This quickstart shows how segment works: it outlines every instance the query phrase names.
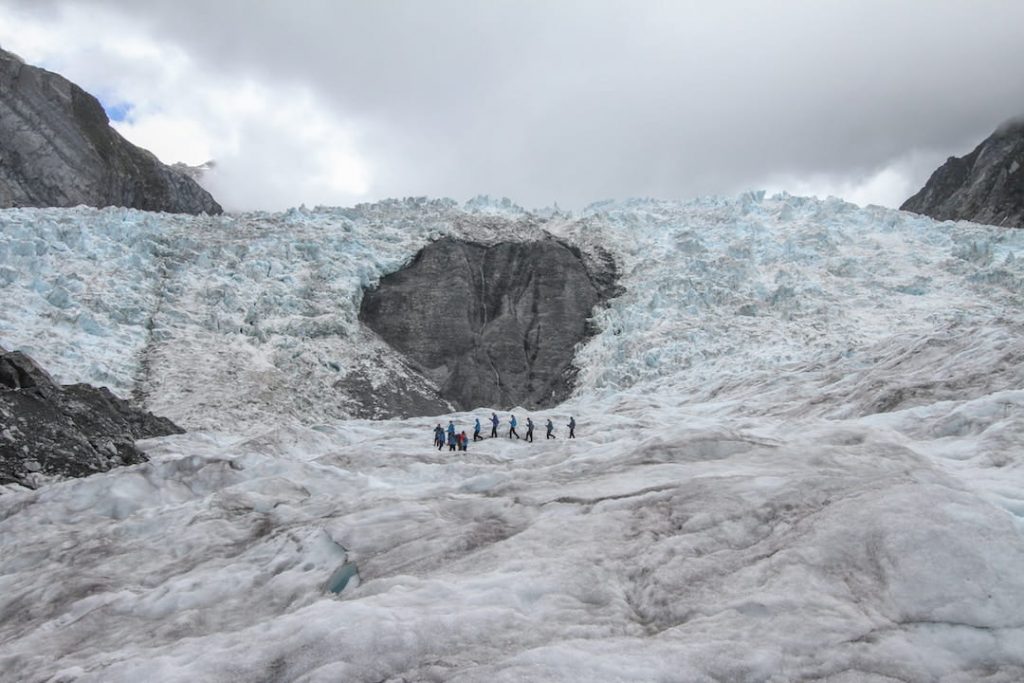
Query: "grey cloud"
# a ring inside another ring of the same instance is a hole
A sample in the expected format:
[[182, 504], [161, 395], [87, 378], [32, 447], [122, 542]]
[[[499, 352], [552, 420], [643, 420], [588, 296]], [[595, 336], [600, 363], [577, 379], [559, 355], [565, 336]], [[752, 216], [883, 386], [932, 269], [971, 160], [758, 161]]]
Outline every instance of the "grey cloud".
[[[1024, 3], [915, 1], [661, 3], [591, 2], [297, 2], [104, 0], [96, 3], [143, 21], [155, 36], [178, 44], [209, 68], [274, 83], [305, 83], [360, 130], [360, 147], [374, 165], [373, 195], [430, 194], [464, 198], [482, 192], [509, 196], [524, 204], [580, 204], [600, 198], [639, 195], [679, 197], [744, 190], [781, 174], [854, 178], [867, 175], [914, 153], [927, 160], [966, 152], [1006, 118], [1024, 113], [1023, 42]], [[35, 11], [47, 11], [59, 2], [30, 2]], [[931, 169], [919, 168], [921, 184]]]

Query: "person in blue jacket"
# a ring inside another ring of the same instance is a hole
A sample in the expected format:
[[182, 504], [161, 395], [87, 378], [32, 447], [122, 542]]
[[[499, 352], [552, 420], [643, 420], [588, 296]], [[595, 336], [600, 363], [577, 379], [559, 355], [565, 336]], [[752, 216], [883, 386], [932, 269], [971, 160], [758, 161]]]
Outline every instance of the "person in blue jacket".
[[449, 450], [456, 450], [456, 430], [453, 421], [450, 420], [447, 429], [448, 438]]
[[449, 451], [454, 451], [458, 450], [458, 435], [454, 431], [448, 432], [448, 439]]
[[494, 438], [498, 436], [498, 431], [499, 419], [496, 413], [492, 413], [491, 421], [492, 427], [491, 437]]
[[438, 450], [442, 450], [444, 443], [444, 431], [440, 424], [438, 423], [434, 431], [434, 445], [437, 446]]
[[509, 423], [510, 427], [509, 431], [508, 438], [512, 438], [514, 434], [517, 440], [520, 438], [516, 430], [517, 420], [513, 413], [510, 417]]
[[482, 436], [480, 435], [481, 429], [481, 424], [478, 416], [475, 420], [473, 439], [474, 442], [480, 440], [482, 440]]
[[550, 418], [548, 418], [546, 424], [546, 439], [552, 439], [557, 438], [553, 434], [554, 427], [552, 422]]
[[534, 424], [531, 417], [527, 416], [527, 429], [524, 441], [533, 442], [533, 436]]

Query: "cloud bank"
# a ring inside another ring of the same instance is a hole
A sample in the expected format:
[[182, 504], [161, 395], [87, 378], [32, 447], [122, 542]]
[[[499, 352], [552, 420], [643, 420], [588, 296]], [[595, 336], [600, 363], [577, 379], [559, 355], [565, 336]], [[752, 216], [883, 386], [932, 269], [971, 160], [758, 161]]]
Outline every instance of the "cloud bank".
[[768, 187], [804, 194], [838, 194], [855, 202], [899, 205], [946, 156], [966, 153], [1006, 118], [1024, 113], [1024, 85], [1017, 68], [1024, 60], [1024, 3], [887, 1], [678, 3], [408, 2], [370, 3], [313, 1], [281, 3], [98, 0], [94, 2], [37, 1], [0, 3], [0, 45], [78, 82], [110, 106], [129, 105], [119, 130], [166, 161], [219, 161], [210, 187], [229, 209], [280, 208], [301, 203], [343, 204], [389, 196], [428, 195], [464, 199], [480, 193], [509, 196], [526, 205], [578, 206], [602, 198], [632, 196], [682, 197]]

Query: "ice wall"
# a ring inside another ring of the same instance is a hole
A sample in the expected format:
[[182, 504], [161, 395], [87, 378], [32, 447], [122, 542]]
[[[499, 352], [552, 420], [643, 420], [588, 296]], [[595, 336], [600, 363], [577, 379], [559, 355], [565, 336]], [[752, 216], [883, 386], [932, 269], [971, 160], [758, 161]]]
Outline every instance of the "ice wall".
[[217, 426], [291, 416], [309, 423], [352, 415], [358, 397], [345, 387], [401, 387], [414, 381], [402, 359], [357, 323], [362, 288], [406, 263], [426, 243], [447, 235], [483, 243], [540, 238], [547, 232], [581, 246], [588, 258], [605, 249], [616, 258], [625, 292], [596, 316], [599, 334], [578, 352], [579, 395], [646, 385], [698, 400], [735, 398], [785, 382], [844, 387], [857, 396], [846, 406], [830, 401], [828, 410], [861, 413], [913, 403], [921, 387], [878, 386], [876, 391], [844, 386], [844, 378], [933, 344], [951, 343], [995, 363], [988, 385], [965, 376], [979, 371], [963, 359], [930, 354], [963, 376], [949, 387], [1009, 388], [1020, 376], [1010, 359], [1021, 327], [1023, 233], [965, 223], [945, 223], [882, 208], [755, 193], [733, 199], [709, 198], [686, 202], [640, 200], [594, 205], [581, 214], [530, 213], [508, 203], [477, 200], [461, 207], [450, 201], [403, 200], [356, 207], [198, 218], [109, 209], [0, 211], [0, 345], [24, 348], [64, 381], [90, 381], [133, 395], [187, 426]]

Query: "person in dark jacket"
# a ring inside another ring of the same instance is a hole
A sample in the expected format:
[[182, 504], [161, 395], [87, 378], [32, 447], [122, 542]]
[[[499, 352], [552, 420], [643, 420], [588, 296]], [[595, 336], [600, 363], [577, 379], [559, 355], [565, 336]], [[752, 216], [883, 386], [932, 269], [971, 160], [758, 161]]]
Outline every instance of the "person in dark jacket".
[[482, 439], [481, 433], [481, 424], [478, 416], [475, 420], [473, 439], [474, 442]]
[[557, 438], [553, 434], [553, 430], [554, 426], [550, 418], [547, 419], [546, 426], [546, 439], [552, 439]]
[[533, 436], [534, 424], [528, 415], [527, 422], [527, 429], [525, 437], [525, 441], [533, 442]]
[[444, 431], [440, 424], [438, 423], [434, 431], [434, 444], [440, 451], [444, 444]]
[[569, 432], [568, 438], [572, 439], [576, 438], [574, 432], [576, 424], [574, 417], [570, 416], [570, 420], [568, 424]]
[[514, 434], [516, 439], [520, 438], [516, 430], [517, 420], [513, 413], [510, 417], [509, 423], [510, 427], [509, 431], [508, 438], [511, 438]]
[[498, 431], [499, 419], [496, 413], [492, 413], [491, 421], [492, 427], [491, 437], [494, 438], [498, 436]]

